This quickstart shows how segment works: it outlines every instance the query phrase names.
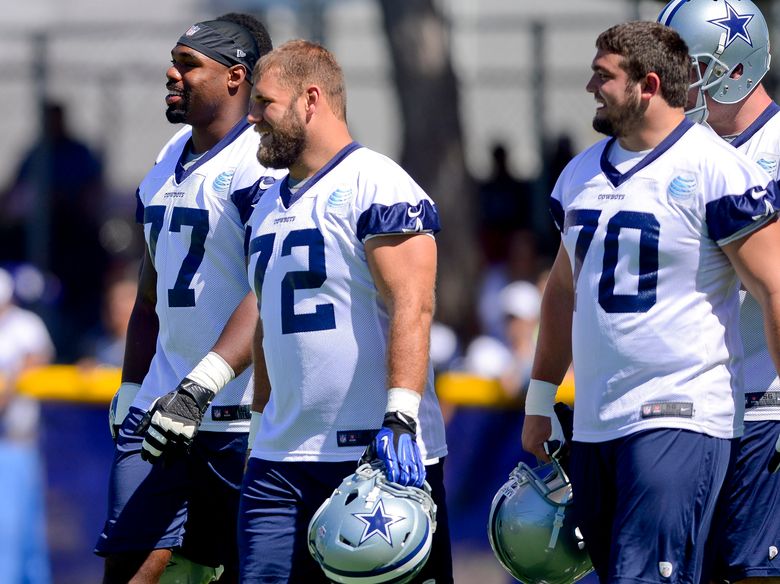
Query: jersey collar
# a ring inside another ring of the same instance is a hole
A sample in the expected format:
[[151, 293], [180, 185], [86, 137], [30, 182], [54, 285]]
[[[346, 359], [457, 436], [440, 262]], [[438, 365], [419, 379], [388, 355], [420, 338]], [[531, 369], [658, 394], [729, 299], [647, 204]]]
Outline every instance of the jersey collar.
[[184, 156], [192, 140], [191, 136], [186, 142], [175, 168], [175, 180], [178, 185], [191, 175], [195, 170], [199, 168], [215, 156], [231, 143], [247, 129], [249, 125], [245, 118], [242, 118], [220, 141], [211, 148], [193, 164], [189, 168], [185, 169], [184, 165], [186, 156]]
[[285, 208], [289, 209], [291, 205], [301, 198], [304, 193], [305, 193], [325, 175], [342, 161], [352, 152], [357, 149], [362, 147], [362, 145], [353, 141], [342, 149], [310, 178], [294, 195], [290, 190], [289, 185], [289, 174], [285, 176], [280, 185], [280, 198]]
[[780, 111], [780, 107], [773, 100], [752, 124], [751, 124], [730, 143], [736, 148], [746, 143], [751, 138], [776, 114]]
[[626, 173], [622, 174], [616, 169], [608, 159], [608, 154], [612, 146], [617, 139], [613, 136], [606, 144], [602, 152], [600, 162], [601, 170], [614, 187], [618, 187], [629, 179], [635, 174], [653, 162], [673, 146], [682, 136], [686, 132], [694, 125], [694, 122], [684, 118], [673, 131], [646, 156]]

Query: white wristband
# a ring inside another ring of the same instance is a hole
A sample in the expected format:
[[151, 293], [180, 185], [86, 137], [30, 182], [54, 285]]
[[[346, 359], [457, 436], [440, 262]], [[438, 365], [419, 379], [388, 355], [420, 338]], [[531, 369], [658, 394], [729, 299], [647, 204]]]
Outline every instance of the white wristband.
[[235, 377], [234, 371], [220, 355], [212, 351], [207, 354], [186, 377], [200, 385], [212, 391], [216, 394], [230, 381]]
[[262, 412], [251, 411], [251, 416], [247, 447], [249, 451], [253, 448], [254, 442], [261, 423], [262, 417]]
[[417, 421], [418, 419], [419, 408], [422, 397], [420, 393], [410, 389], [399, 387], [388, 388], [386, 412], [392, 412], [397, 411], [401, 412]]
[[554, 409], [555, 397], [558, 389], [557, 385], [552, 383], [535, 379], [531, 379], [529, 383], [525, 401], [525, 414], [549, 417], [554, 417]]

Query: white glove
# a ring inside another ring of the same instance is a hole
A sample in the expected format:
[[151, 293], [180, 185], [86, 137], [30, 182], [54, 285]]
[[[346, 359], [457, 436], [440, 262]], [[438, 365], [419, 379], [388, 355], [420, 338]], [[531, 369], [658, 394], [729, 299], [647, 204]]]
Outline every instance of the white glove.
[[126, 382], [122, 382], [119, 388], [113, 397], [110, 404], [108, 416], [109, 418], [109, 427], [112, 439], [116, 442], [118, 430], [129, 412], [129, 408], [132, 404], [141, 387], [139, 383]]

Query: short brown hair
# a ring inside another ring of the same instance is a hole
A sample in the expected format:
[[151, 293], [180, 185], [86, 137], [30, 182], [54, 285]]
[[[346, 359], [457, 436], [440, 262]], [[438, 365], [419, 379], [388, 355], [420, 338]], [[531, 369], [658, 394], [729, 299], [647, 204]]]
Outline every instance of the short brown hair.
[[264, 56], [255, 65], [254, 78], [258, 79], [270, 70], [277, 70], [279, 74], [279, 82], [298, 96], [304, 91], [307, 84], [312, 83], [321, 87], [332, 110], [339, 119], [346, 121], [346, 91], [342, 69], [332, 54], [319, 44], [304, 40], [293, 40], [285, 43]]
[[635, 83], [641, 80], [650, 72], [656, 73], [661, 81], [660, 94], [671, 107], [685, 107], [687, 100], [691, 64], [686, 43], [675, 30], [656, 22], [646, 21], [633, 21], [611, 27], [599, 35], [596, 42], [596, 48], [605, 52], [619, 55], [624, 58], [620, 66], [628, 73], [629, 83]]

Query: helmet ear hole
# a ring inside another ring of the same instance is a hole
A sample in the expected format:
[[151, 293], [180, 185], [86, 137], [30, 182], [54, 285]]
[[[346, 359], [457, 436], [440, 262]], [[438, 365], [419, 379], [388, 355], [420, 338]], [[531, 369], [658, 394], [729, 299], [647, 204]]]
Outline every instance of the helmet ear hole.
[[347, 538], [340, 534], [339, 537], [339, 541], [343, 544], [351, 548], [356, 548], [357, 546], [351, 541], [347, 539]]
[[358, 491], [356, 490], [352, 490], [346, 497], [344, 501], [344, 505], [347, 506], [355, 500], [358, 496]]

